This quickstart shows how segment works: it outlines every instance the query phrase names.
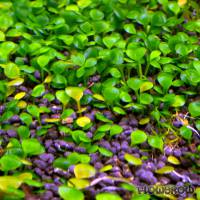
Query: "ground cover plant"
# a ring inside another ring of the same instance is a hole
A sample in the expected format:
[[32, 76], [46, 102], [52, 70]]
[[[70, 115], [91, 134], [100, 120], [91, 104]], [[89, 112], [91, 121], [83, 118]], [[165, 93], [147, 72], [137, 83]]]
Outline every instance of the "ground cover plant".
[[[0, 199], [7, 200], [51, 200], [85, 200], [147, 200], [151, 199], [192, 200], [200, 199], [200, 39], [200, 2], [195, 0], [65, 0], [0, 0]], [[156, 192], [161, 186], [170, 186], [181, 190], [170, 192]], [[143, 191], [146, 186], [151, 187], [151, 191]]]

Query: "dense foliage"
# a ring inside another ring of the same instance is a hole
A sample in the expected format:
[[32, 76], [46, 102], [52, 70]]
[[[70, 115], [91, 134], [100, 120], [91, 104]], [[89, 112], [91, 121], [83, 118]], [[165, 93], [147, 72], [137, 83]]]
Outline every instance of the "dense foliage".
[[[127, 199], [135, 200], [162, 199], [200, 199], [200, 58], [200, 6], [197, 0], [184, 0], [51, 0], [0, 0], [0, 157], [0, 198], [5, 200], [34, 199], [52, 199], [81, 200], [85, 199], [108, 200], [116, 200]], [[171, 194], [139, 194], [137, 188], [143, 184], [157, 186], [171, 184], [177, 186], [192, 185], [195, 189], [195, 193]]]

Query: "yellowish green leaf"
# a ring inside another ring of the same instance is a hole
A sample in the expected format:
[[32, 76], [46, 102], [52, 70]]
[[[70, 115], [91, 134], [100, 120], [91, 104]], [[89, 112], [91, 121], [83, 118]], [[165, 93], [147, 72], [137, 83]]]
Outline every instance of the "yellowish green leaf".
[[91, 0], [78, 0], [78, 2], [77, 3], [80, 8], [85, 8], [89, 6], [92, 2]]
[[22, 109], [26, 108], [27, 104], [25, 101], [19, 101], [17, 105], [20, 109]]
[[149, 90], [153, 87], [153, 83], [151, 82], [146, 82], [142, 83], [142, 85], [140, 87], [140, 92], [143, 92]]
[[83, 89], [78, 87], [67, 87], [65, 90], [68, 96], [69, 96], [75, 100], [76, 101], [80, 101], [81, 97], [82, 99], [83, 93]]
[[124, 157], [126, 161], [130, 162], [129, 163], [137, 166], [142, 165], [142, 160], [141, 159], [134, 156], [130, 154], [126, 153], [125, 153]]
[[26, 94], [25, 92], [21, 92], [17, 93], [14, 97], [14, 99], [19, 100], [23, 98]]
[[72, 179], [69, 179], [68, 183], [67, 183], [69, 187], [74, 187], [78, 189], [83, 189], [89, 186], [90, 184], [88, 180], [75, 178], [70, 178]]
[[105, 101], [104, 97], [102, 95], [98, 94], [94, 94], [93, 97], [98, 100], [101, 101]]
[[45, 122], [49, 123], [53, 123], [58, 122], [61, 120], [58, 118], [47, 118], [46, 117]]
[[180, 7], [184, 6], [187, 2], [187, 0], [178, 0], [178, 4]]
[[75, 11], [77, 11], [78, 13], [79, 9], [78, 6], [74, 4], [69, 4], [71, 5], [67, 5], [66, 10]]
[[148, 118], [142, 118], [139, 122], [140, 125], [144, 125], [148, 123], [149, 123], [150, 119], [151, 118], [146, 117]]
[[9, 82], [8, 81], [8, 86], [17, 86], [21, 85], [24, 81], [24, 79], [22, 78], [17, 78], [13, 80]]
[[45, 78], [44, 83], [51, 83], [53, 77], [50, 75], [49, 75]]
[[82, 164], [77, 164], [74, 169], [74, 171], [75, 177], [80, 179], [84, 178], [88, 178], [93, 177], [96, 173], [96, 171], [94, 167], [88, 164], [80, 163]]
[[90, 123], [91, 121], [89, 117], [83, 116], [84, 117], [79, 117], [76, 121], [76, 122], [80, 127], [84, 127]]
[[9, 87], [6, 94], [7, 97], [11, 95], [15, 92], [15, 88], [13, 87]]
[[31, 162], [25, 159], [20, 159], [21, 162], [25, 165], [30, 165], [31, 167], [32, 163]]
[[12, 187], [16, 189], [19, 188], [22, 182], [18, 177], [12, 176], [1, 176], [0, 179], [0, 190], [4, 192], [6, 192], [8, 188], [8, 187]]
[[111, 170], [113, 167], [112, 165], [107, 165], [103, 167], [100, 169], [100, 172], [103, 172]]
[[155, 171], [155, 172], [159, 174], [163, 174], [172, 173], [170, 172], [174, 171], [174, 167], [170, 166], [165, 166]]
[[167, 159], [168, 162], [175, 165], [179, 165], [180, 163], [180, 162], [177, 158], [173, 156], [169, 156]]

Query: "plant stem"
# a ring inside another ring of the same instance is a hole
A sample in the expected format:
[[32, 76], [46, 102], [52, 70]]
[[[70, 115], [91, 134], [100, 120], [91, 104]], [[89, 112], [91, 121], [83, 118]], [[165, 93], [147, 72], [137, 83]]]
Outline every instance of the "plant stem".
[[42, 126], [40, 117], [38, 117], [38, 122], [40, 126]]
[[120, 66], [119, 69], [122, 75], [122, 79], [125, 83], [126, 79], [125, 81], [124, 69], [124, 66]]
[[80, 101], [77, 101], [77, 105], [78, 111], [80, 114], [81, 116], [81, 110]]
[[141, 79], [143, 76], [142, 67], [140, 63], [138, 63], [139, 75]]
[[66, 104], [63, 104], [62, 109], [62, 111], [63, 113], [66, 107]]
[[128, 80], [130, 78], [131, 70], [130, 68], [126, 69], [128, 70], [127, 72]]
[[139, 94], [138, 91], [135, 91], [136, 96], [137, 100], [137, 102], [140, 102], [139, 98]]
[[148, 57], [147, 59], [147, 65], [145, 69], [145, 74], [143, 75], [147, 76], [149, 69], [150, 64], [149, 59]]
[[44, 70], [42, 68], [41, 72], [41, 76], [43, 82], [44, 80]]

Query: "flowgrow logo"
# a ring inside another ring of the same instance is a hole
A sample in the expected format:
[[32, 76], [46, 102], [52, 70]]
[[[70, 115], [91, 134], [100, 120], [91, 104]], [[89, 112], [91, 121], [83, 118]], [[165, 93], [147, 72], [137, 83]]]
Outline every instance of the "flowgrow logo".
[[137, 188], [139, 193], [153, 194], [157, 194], [157, 195], [161, 194], [172, 195], [180, 195], [186, 193], [194, 193], [195, 189], [194, 186], [190, 185], [181, 186], [169, 185], [158, 185], [148, 186], [144, 185], [146, 186], [138, 186]]

